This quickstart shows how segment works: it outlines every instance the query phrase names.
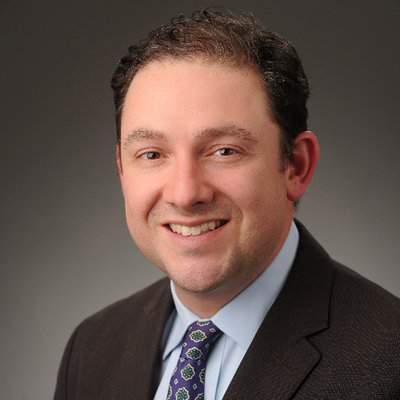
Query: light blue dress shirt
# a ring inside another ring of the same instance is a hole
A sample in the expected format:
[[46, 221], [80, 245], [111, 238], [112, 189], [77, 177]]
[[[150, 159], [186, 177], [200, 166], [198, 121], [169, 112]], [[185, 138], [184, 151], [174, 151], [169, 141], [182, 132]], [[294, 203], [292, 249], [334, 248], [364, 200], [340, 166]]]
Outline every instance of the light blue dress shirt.
[[[210, 320], [224, 333], [214, 347], [207, 362], [205, 385], [205, 400], [221, 400], [264, 318], [279, 294], [285, 282], [296, 254], [299, 238], [299, 233], [293, 221], [288, 236], [279, 253], [273, 261], [257, 279], [230, 302], [217, 312]], [[182, 304], [177, 296], [173, 282], [171, 280], [171, 290], [176, 310], [171, 314], [164, 330], [161, 380], [157, 391], [154, 400], [166, 400], [170, 380], [179, 357], [184, 336], [189, 325], [196, 321], [201, 319]]]

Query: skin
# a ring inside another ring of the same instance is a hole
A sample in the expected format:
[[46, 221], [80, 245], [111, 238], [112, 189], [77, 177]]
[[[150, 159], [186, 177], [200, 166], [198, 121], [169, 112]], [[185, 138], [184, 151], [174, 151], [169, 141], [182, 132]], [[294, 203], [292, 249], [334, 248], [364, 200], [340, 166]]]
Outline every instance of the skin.
[[[239, 69], [224, 65], [194, 61], [164, 61], [150, 63], [136, 74], [127, 93], [121, 120], [121, 145], [117, 147], [117, 162], [125, 203], [127, 224], [132, 238], [144, 254], [173, 280], [180, 300], [197, 315], [203, 318], [209, 318], [251, 283], [268, 266], [278, 253], [286, 239], [294, 213], [293, 203], [302, 196], [311, 180], [319, 154], [317, 141], [311, 132], [302, 132], [295, 141], [293, 158], [285, 171], [281, 171], [280, 134], [279, 127], [271, 120], [267, 99], [256, 73], [249, 68]], [[218, 220], [227, 222], [216, 230], [196, 236], [186, 236], [172, 232], [169, 223], [191, 226]]]

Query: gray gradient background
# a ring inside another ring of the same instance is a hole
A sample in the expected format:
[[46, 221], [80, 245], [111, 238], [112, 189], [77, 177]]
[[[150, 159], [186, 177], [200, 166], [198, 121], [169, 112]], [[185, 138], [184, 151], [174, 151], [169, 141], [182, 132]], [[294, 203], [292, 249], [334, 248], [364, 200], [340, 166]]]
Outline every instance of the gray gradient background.
[[[175, 14], [214, 4], [210, 2], [98, 1], [69, 2], [39, 1], [2, 1], [0, 7], [1, 75], [2, 100], [0, 124], [1, 130], [1, 174], [0, 337], [0, 398], [6, 400], [26, 399], [39, 400], [51, 398], [61, 354], [71, 331], [85, 317], [114, 301], [134, 292], [162, 276], [133, 246], [125, 226], [123, 205], [114, 159], [115, 137], [112, 96], [109, 79], [118, 59], [125, 54], [128, 45], [145, 35], [150, 29], [168, 21]], [[251, 10], [272, 29], [291, 39], [300, 53], [312, 87], [310, 128], [318, 134], [322, 155], [313, 184], [300, 207], [299, 217], [332, 255], [395, 294], [400, 296], [400, 276], [397, 258], [398, 249], [399, 149], [399, 2], [386, 0], [380, 3], [373, 1], [338, 2], [304, 1], [264, 1], [259, 3], [252, 1], [222, 1], [218, 3], [234, 10]]]

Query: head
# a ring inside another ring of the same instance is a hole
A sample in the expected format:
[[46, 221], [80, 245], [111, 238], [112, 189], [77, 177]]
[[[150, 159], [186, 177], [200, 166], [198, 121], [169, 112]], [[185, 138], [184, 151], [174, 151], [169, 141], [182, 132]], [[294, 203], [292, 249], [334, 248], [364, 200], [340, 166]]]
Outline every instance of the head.
[[117, 162], [124, 196], [128, 227], [132, 237], [144, 254], [171, 277], [182, 301], [200, 315], [192, 300], [200, 298], [202, 307], [209, 299], [215, 311], [241, 291], [263, 271], [278, 253], [286, 238], [293, 215], [293, 203], [299, 199], [309, 184], [319, 154], [313, 133], [305, 131], [307, 114], [305, 103], [308, 95], [307, 82], [294, 49], [284, 40], [265, 30], [250, 17], [237, 17], [204, 11], [193, 15], [192, 19], [178, 18], [170, 25], [152, 33], [146, 41], [131, 47], [129, 55], [122, 59], [113, 77], [118, 127]]
[[148, 37], [137, 44], [130, 46], [128, 54], [121, 59], [112, 77], [116, 115], [117, 139], [119, 144], [121, 132], [121, 118], [127, 92], [136, 73], [153, 61], [178, 60], [192, 60], [199, 59], [209, 62], [227, 65], [236, 68], [252, 68], [259, 78], [268, 99], [268, 112], [280, 128], [281, 142], [282, 168], [285, 168], [292, 153], [293, 141], [298, 134], [307, 130], [308, 109], [306, 104], [309, 96], [309, 85], [300, 60], [295, 49], [287, 40], [268, 30], [251, 15], [243, 15], [237, 16], [230, 13], [222, 13], [213, 9], [194, 12], [190, 19], [182, 15], [173, 19], [169, 25], [165, 25], [150, 33]]

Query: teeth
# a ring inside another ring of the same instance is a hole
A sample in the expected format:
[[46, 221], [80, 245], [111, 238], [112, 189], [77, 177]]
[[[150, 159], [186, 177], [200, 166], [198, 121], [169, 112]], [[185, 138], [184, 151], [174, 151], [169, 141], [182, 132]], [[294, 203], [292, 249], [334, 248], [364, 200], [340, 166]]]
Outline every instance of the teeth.
[[198, 226], [191, 228], [192, 235], [199, 235], [201, 232], [201, 226]]
[[217, 222], [213, 221], [208, 223], [208, 227], [210, 230], [214, 230], [216, 227], [216, 223]]
[[191, 228], [186, 226], [182, 226], [182, 234], [183, 236], [187, 236], [191, 235]]
[[180, 234], [184, 236], [196, 236], [208, 231], [212, 231], [221, 226], [222, 222], [221, 220], [216, 220], [218, 221], [213, 221], [196, 226], [192, 227], [176, 224], [169, 224], [170, 227], [173, 232]]
[[201, 226], [201, 230], [202, 232], [206, 232], [208, 229], [208, 223], [203, 223]]

